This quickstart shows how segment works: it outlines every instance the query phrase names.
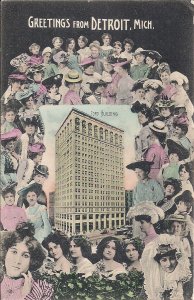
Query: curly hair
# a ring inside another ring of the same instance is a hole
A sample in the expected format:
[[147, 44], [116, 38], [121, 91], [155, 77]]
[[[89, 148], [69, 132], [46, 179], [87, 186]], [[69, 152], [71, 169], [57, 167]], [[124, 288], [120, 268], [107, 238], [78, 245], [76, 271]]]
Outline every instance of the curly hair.
[[88, 43], [88, 38], [84, 36], [80, 35], [82, 36], [79, 36], [78, 40], [83, 41], [86, 46]]
[[124, 47], [126, 44], [130, 44], [133, 49], [134, 45], [134, 44], [133, 40], [129, 38], [125, 38], [123, 42]]
[[179, 167], [178, 173], [179, 172], [180, 173], [184, 168], [189, 174], [189, 178], [191, 175], [191, 170], [189, 164], [190, 163], [184, 163], [186, 164], [181, 164]]
[[[173, 194], [173, 196], [174, 196], [180, 192], [182, 187], [181, 182], [180, 180], [173, 178], [169, 178], [165, 180], [163, 184], [165, 190], [168, 185], [169, 185], [173, 186], [174, 190], [175, 190]], [[179, 168], [180, 170], [180, 167]]]
[[64, 256], [66, 257], [68, 255], [69, 247], [69, 243], [68, 239], [61, 235], [57, 233], [51, 233], [43, 240], [42, 244], [45, 249], [47, 249], [48, 252], [50, 257], [52, 257], [49, 251], [49, 243], [53, 243], [57, 245], [60, 245], [62, 251]]
[[73, 241], [76, 245], [77, 246], [81, 248], [82, 256], [90, 260], [92, 252], [91, 248], [91, 244], [90, 243], [85, 236], [79, 235], [74, 236], [70, 237], [70, 238], [69, 242]]
[[103, 40], [107, 35], [110, 40], [111, 41], [112, 40], [112, 36], [108, 33], [103, 33], [101, 37], [102, 39]]
[[124, 246], [124, 259], [127, 263], [129, 260], [129, 259], [126, 255], [126, 249], [128, 246], [129, 245], [133, 245], [134, 247], [137, 251], [139, 255], [138, 259], [139, 258], [140, 259], [144, 249], [144, 245], [141, 239], [139, 238], [132, 238], [131, 240], [127, 242]]
[[97, 256], [99, 260], [103, 258], [103, 253], [106, 247], [110, 242], [114, 242], [115, 243], [116, 251], [115, 255], [114, 260], [120, 263], [123, 259], [123, 249], [119, 240], [115, 237], [108, 236], [108, 237], [103, 238], [100, 242], [97, 247]]
[[41, 245], [34, 237], [34, 227], [31, 223], [27, 222], [23, 222], [25, 223], [21, 223], [17, 226], [16, 231], [7, 233], [4, 237], [2, 245], [2, 250], [1, 261], [5, 262], [6, 255], [8, 250], [12, 247], [18, 243], [25, 243], [29, 251], [30, 255], [30, 263], [29, 270], [31, 271], [35, 271], [41, 267], [44, 260], [46, 256], [44, 251]]

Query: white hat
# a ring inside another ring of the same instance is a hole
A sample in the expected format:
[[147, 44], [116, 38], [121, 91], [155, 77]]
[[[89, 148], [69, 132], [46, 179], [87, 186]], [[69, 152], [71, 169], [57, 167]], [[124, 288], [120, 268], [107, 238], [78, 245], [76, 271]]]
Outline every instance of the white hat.
[[43, 49], [42, 54], [43, 55], [46, 53], [52, 53], [52, 49], [49, 47], [47, 47]]
[[188, 78], [184, 75], [181, 73], [177, 71], [173, 72], [170, 74], [170, 81], [176, 81], [179, 86], [180, 84], [180, 86], [184, 84], [184, 83], [187, 84], [189, 83]]
[[143, 202], [134, 206], [130, 208], [127, 214], [127, 217], [131, 219], [137, 216], [146, 215], [151, 217], [151, 223], [154, 224], [155, 224], [160, 220], [164, 219], [164, 212], [161, 208], [156, 206], [154, 203], [147, 201], [148, 202]]

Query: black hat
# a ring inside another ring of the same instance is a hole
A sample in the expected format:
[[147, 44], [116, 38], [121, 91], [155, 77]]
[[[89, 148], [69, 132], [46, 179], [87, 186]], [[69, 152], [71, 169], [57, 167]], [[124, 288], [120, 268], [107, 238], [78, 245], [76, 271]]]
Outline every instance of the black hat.
[[153, 163], [154, 162], [144, 161], [138, 161], [133, 163], [132, 163], [126, 166], [127, 169], [135, 170], [137, 168], [141, 169], [145, 171], [150, 171], [151, 166]]
[[171, 139], [167, 139], [167, 144], [169, 156], [172, 153], [176, 153], [178, 155], [179, 159], [179, 161], [181, 161], [188, 158], [190, 153], [189, 152], [189, 151], [180, 144]]
[[185, 203], [189, 203], [193, 204], [194, 200], [192, 196], [192, 195], [191, 191], [187, 190], [185, 190], [182, 194], [176, 197], [174, 201], [175, 203], [176, 204], [177, 204], [181, 201]]
[[143, 54], [147, 57], [151, 57], [149, 58], [154, 59], [158, 61], [162, 58], [162, 57], [159, 52], [158, 52], [154, 50], [143, 50], [142, 53]]
[[21, 122], [24, 127], [27, 125], [34, 125], [36, 128], [38, 125], [38, 121], [36, 117], [34, 116], [31, 117], [21, 118]]
[[37, 195], [38, 197], [42, 191], [42, 185], [37, 183], [33, 183], [31, 184], [30, 184], [18, 191], [19, 196], [21, 196], [25, 197], [29, 191], [34, 191]]
[[47, 87], [52, 86], [50, 85], [56, 84], [56, 86], [60, 87], [62, 83], [63, 74], [58, 74], [47, 78], [42, 81], [42, 84]]
[[99, 82], [94, 82], [88, 84], [90, 84], [90, 88], [93, 92], [98, 88], [96, 87], [102, 86], [106, 87], [108, 83], [102, 80], [99, 80]]
[[164, 184], [164, 188], [165, 188], [169, 185], [173, 186], [175, 190], [174, 195], [178, 194], [181, 190], [181, 181], [177, 179], [173, 178], [169, 178], [165, 180], [163, 186]]
[[159, 262], [161, 258], [168, 256], [175, 256], [177, 251], [177, 250], [172, 248], [170, 244], [163, 244], [159, 245], [159, 246], [157, 250], [157, 253], [154, 258], [157, 262]]
[[140, 80], [136, 81], [133, 85], [132, 90], [131, 88], [132, 93], [133, 91], [137, 91], [139, 89], [143, 89], [143, 83], [146, 81], [144, 80]]
[[50, 176], [49, 175], [48, 168], [46, 165], [38, 165], [34, 170], [35, 173], [38, 173], [46, 177]]

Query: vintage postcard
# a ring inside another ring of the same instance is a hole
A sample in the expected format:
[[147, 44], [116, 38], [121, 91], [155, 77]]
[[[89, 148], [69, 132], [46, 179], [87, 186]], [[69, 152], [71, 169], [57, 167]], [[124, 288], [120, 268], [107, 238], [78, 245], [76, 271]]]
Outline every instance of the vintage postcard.
[[193, 296], [194, 168], [194, 125], [193, 121], [194, 105], [194, 73], [193, 23], [194, 5], [192, 0], [176, 1], [23, 1], [2, 1], [1, 8], [2, 23], [1, 34], [1, 173], [0, 184], [1, 196], [0, 219], [1, 247], [1, 300], [8, 300], [71, 300], [192, 300]]

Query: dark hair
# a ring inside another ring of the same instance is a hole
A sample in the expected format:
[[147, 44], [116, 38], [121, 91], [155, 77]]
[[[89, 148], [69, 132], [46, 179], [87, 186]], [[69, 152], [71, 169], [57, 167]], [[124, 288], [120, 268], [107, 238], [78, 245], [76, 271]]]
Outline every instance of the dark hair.
[[43, 153], [41, 152], [37, 153], [29, 151], [28, 153], [28, 157], [32, 160], [36, 158], [40, 153]]
[[85, 236], [79, 235], [74, 236], [70, 237], [70, 238], [69, 242], [73, 241], [77, 246], [81, 248], [82, 256], [90, 260], [91, 258], [91, 254], [92, 252], [90, 243]]
[[117, 45], [122, 49], [122, 43], [119, 41], [117, 41], [113, 43], [113, 47]]
[[[52, 233], [48, 235], [49, 236], [45, 238], [42, 243], [43, 247], [48, 250], [48, 253], [49, 251], [49, 243], [52, 243], [50, 242], [57, 244], [55, 245], [60, 245], [61, 248], [64, 256], [67, 256], [69, 249], [69, 244], [68, 239], [61, 235], [57, 233]], [[50, 253], [49, 254], [49, 256], [51, 256]]]
[[124, 246], [124, 258], [127, 263], [129, 260], [129, 259], [126, 255], [126, 249], [128, 245], [133, 245], [134, 247], [137, 251], [139, 255], [139, 259], [140, 259], [143, 252], [144, 246], [144, 245], [141, 239], [139, 238], [132, 238], [131, 240], [127, 242]]
[[116, 248], [116, 252], [115, 255], [114, 260], [118, 262], [121, 262], [123, 257], [123, 250], [121, 245], [119, 239], [118, 239], [114, 237], [109, 236], [104, 238], [100, 241], [100, 242], [97, 247], [97, 256], [99, 260], [103, 258], [103, 253], [106, 247], [111, 241], [115, 243]]
[[165, 180], [163, 186], [164, 184], [164, 188], [165, 188], [169, 185], [173, 186], [175, 191], [174, 192], [173, 196], [175, 196], [177, 194], [181, 191], [181, 181], [177, 179], [173, 178], [169, 178]]
[[169, 256], [174, 258], [177, 259], [176, 256], [176, 254], [177, 250], [175, 249], [173, 249], [165, 253], [161, 253], [157, 254], [156, 255], [154, 258], [155, 261], [159, 263], [160, 263], [160, 260], [164, 257]]
[[3, 112], [4, 115], [9, 112], [12, 111], [16, 116], [17, 113], [15, 109], [15, 108], [8, 106], [6, 106]]
[[11, 138], [7, 140], [1, 140], [1, 143], [4, 148], [5, 148], [8, 143], [12, 141], [16, 141], [16, 139], [18, 138], [15, 137]]
[[[66, 41], [66, 52], [68, 49], [69, 44], [73, 41], [75, 42], [75, 39], [73, 38], [67, 38]], [[75, 52], [75, 48], [73, 51]]]
[[173, 125], [175, 129], [177, 127], [181, 129], [185, 135], [187, 134], [188, 130], [188, 125], [186, 124], [180, 124], [174, 123]]
[[132, 39], [126, 38], [125, 38], [123, 42], [124, 47], [127, 43], [130, 44], [132, 48], [134, 47], [134, 43]]
[[187, 211], [188, 213], [193, 205], [194, 200], [192, 195], [191, 191], [187, 190], [185, 190], [182, 194], [176, 197], [174, 201], [177, 206], [180, 201], [184, 202], [184, 203], [187, 207]]
[[135, 215], [135, 220], [139, 222], [142, 221], [146, 221], [147, 223], [151, 223], [151, 216], [145, 215], [137, 215], [136, 217]]
[[54, 43], [58, 38], [60, 41], [60, 43], [61, 41], [63, 45], [63, 39], [60, 37], [54, 37], [52, 40], [52, 44], [54, 44]]
[[14, 198], [16, 193], [16, 192], [14, 188], [12, 187], [8, 188], [4, 189], [6, 190], [2, 190], [2, 197], [5, 199], [6, 194], [10, 193], [14, 195]]
[[44, 259], [46, 258], [45, 253], [41, 245], [34, 237], [34, 231], [35, 233], [34, 227], [31, 223], [27, 222], [26, 222], [19, 224], [14, 232], [9, 232], [5, 237], [2, 246], [3, 248], [2, 259], [4, 262], [8, 249], [10, 248], [18, 243], [24, 242], [28, 249], [30, 254], [30, 263], [29, 270], [31, 271], [35, 271], [41, 267]]
[[189, 166], [189, 163], [184, 163], [186, 164], [181, 164], [179, 167], [178, 173], [179, 172], [180, 173], [184, 168], [189, 174], [189, 178], [191, 174], [191, 170]]

